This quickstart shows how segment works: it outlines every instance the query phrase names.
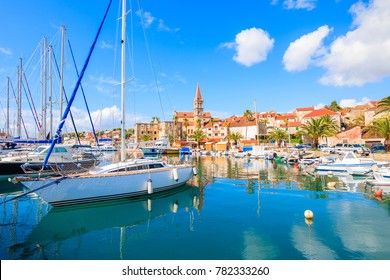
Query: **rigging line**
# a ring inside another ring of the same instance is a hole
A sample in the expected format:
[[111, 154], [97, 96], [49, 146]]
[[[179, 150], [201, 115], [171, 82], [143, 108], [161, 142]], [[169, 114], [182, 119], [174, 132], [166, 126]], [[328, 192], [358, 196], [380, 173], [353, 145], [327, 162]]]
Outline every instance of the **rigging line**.
[[79, 77], [76, 83], [73, 91], [67, 106], [63, 114], [62, 119], [57, 128], [56, 133], [54, 137], [44, 161], [42, 165], [42, 170], [46, 167], [48, 160], [54, 148], [54, 146], [57, 141], [60, 137], [63, 126], [70, 110], [70, 108], [74, 100], [82, 79], [90, 60], [93, 51], [95, 47], [96, 43], [101, 31], [106, 18], [110, 7], [112, 2], [112, 0], [110, 0], [103, 19], [100, 25], [97, 33], [94, 40], [84, 64]]
[[18, 199], [25, 196], [42, 189], [50, 186], [54, 184], [58, 184], [59, 183], [65, 179], [69, 178], [64, 176], [60, 178], [55, 180], [35, 189], [22, 194], [11, 198], [12, 199], [5, 200], [1, 202], [0, 201], [0, 205], [4, 204], [11, 201]]
[[[23, 71], [23, 74], [25, 79], [25, 83], [27, 87], [30, 97], [34, 111], [33, 114], [35, 121], [38, 122], [38, 129], [40, 129], [42, 127], [39, 121], [39, 119], [34, 102], [29, 86], [25, 73], [25, 71]], [[28, 100], [28, 95], [27, 98]], [[34, 115], [35, 112], [35, 117]]]
[[[72, 112], [69, 108], [72, 124], [74, 129], [78, 140], [78, 143], [81, 144], [81, 141], [75, 124]], [[61, 80], [61, 76], [59, 68], [55, 54], [53, 52], [53, 56], [55, 64], [58, 74]], [[69, 103], [67, 95], [64, 87], [63, 86], [63, 91], [65, 99], [68, 105], [68, 103]]]
[[[97, 138], [95, 129], [91, 116], [89, 108], [84, 91], [82, 84], [80, 82], [80, 86], [83, 96], [86, 107], [88, 113], [89, 119], [91, 123], [92, 128], [96, 143], [98, 143], [98, 139]], [[68, 38], [68, 43], [70, 50], [73, 62], [77, 75], [78, 78], [79, 76], [79, 72], [76, 63], [73, 53], [72, 47], [71, 46], [70, 41]]]
[[33, 109], [31, 103], [27, 94], [27, 92], [24, 84], [23, 82], [22, 86], [27, 100], [32, 114], [34, 119], [34, 121], [39, 131], [40, 126], [39, 128], [36, 118], [35, 120], [35, 118]]
[[156, 89], [158, 94], [160, 104], [164, 120], [165, 120], [165, 115], [164, 110], [162, 105], [162, 101], [159, 88], [158, 85], [157, 78], [155, 72], [155, 70], [153, 66], [150, 52], [146, 35], [146, 33], [143, 15], [142, 10], [140, 6], [140, 1], [138, 0], [138, 6], [140, 13], [141, 20], [141, 24], [144, 36], [145, 43], [148, 55], [148, 57], [152, 72], [155, 84]]
[[[19, 103], [17, 98], [16, 95], [15, 90], [13, 86], [11, 79], [10, 82], [11, 87], [15, 100], [15, 101], [17, 105], [17, 107]], [[27, 130], [25, 125], [24, 120], [22, 113], [21, 111], [21, 119], [26, 135], [27, 138], [29, 138]]]

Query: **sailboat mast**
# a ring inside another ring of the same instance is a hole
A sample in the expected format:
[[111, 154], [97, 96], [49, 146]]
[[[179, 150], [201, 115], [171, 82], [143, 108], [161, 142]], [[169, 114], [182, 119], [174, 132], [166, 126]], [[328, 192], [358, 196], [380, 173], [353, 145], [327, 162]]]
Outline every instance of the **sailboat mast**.
[[124, 161], [126, 158], [125, 135], [125, 69], [126, 71], [125, 62], [125, 50], [126, 28], [126, 0], [122, 0], [122, 22], [121, 43], [121, 110], [122, 114], [121, 127], [121, 161]]
[[53, 102], [52, 103], [53, 90], [52, 71], [53, 65], [52, 60], [53, 52], [52, 45], [49, 45], [49, 80], [50, 86], [49, 84], [50, 94], [49, 98], [50, 104], [50, 138], [54, 137], [53, 136], [53, 112], [52, 108]]
[[19, 75], [18, 76], [18, 96], [17, 101], [18, 99], [17, 120], [17, 136], [20, 137], [21, 137], [21, 111], [22, 93], [22, 58], [20, 58], [20, 63], [18, 71]]
[[7, 77], [7, 102], [6, 119], [6, 133], [7, 137], [10, 136], [10, 125], [9, 120], [10, 110], [9, 105], [10, 107], [9, 98], [10, 81], [10, 79], [11, 78]]
[[47, 103], [46, 105], [47, 99], [47, 39], [48, 38], [44, 37], [43, 42], [43, 57], [42, 64], [43, 68], [42, 79], [42, 122], [43, 124], [41, 134], [42, 139], [46, 138], [47, 127], [47, 123], [46, 119], [47, 115]]
[[65, 27], [63, 24], [61, 27], [62, 38], [61, 45], [61, 68], [60, 87], [60, 121], [61, 121], [63, 113], [63, 99], [64, 93], [63, 89], [64, 79], [64, 51], [65, 31]]

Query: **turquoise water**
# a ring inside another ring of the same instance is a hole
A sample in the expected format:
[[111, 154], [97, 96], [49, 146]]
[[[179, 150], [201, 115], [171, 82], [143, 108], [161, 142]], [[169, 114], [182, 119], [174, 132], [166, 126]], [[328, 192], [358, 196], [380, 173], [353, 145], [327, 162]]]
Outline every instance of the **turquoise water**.
[[[194, 260], [233, 259], [265, 259], [288, 260], [315, 259], [326, 260], [355, 260], [360, 259], [369, 260], [390, 259], [390, 201], [386, 197], [381, 201], [375, 199], [370, 188], [363, 181], [340, 179], [336, 177], [302, 175], [300, 171], [287, 165], [274, 166], [263, 160], [251, 160], [206, 157], [194, 159], [200, 173], [185, 187], [149, 198], [116, 200], [104, 203], [67, 207], [53, 208], [33, 194], [28, 195], [0, 206], [0, 259], [45, 259], [74, 260], [167, 259]], [[2, 183], [1, 201], [24, 193], [21, 187], [9, 186], [5, 191], [6, 183]], [[308, 208], [315, 214], [312, 222], [306, 221], [303, 214]], [[336, 182], [336, 190], [330, 190], [326, 187], [329, 182]]]

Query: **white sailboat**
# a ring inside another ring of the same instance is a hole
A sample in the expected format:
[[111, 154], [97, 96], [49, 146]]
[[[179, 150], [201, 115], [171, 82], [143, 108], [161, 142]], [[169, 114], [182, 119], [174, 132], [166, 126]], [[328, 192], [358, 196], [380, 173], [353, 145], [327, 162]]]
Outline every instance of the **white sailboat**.
[[[121, 94], [122, 124], [121, 129], [122, 133], [121, 146], [121, 161], [92, 170], [87, 173], [76, 175], [70, 175], [66, 177], [50, 177], [35, 179], [20, 179], [21, 183], [32, 192], [34, 192], [49, 203], [55, 206], [69, 205], [135, 196], [150, 194], [175, 188], [184, 185], [194, 175], [195, 171], [194, 166], [188, 164], [174, 165], [169, 165], [160, 160], [150, 159], [126, 159], [125, 134], [125, 46], [126, 35], [125, 33], [126, 23], [126, 1], [122, 0], [122, 53]], [[68, 106], [58, 127], [55, 137], [59, 137], [62, 128], [72, 102], [69, 102]], [[83, 68], [70, 100], [73, 100], [76, 92], [81, 80], [90, 57], [90, 53]], [[110, 1], [106, 14], [102, 22], [90, 52], [92, 52], [99, 34], [100, 30], [112, 1]], [[54, 147], [56, 141], [53, 141], [52, 147]]]

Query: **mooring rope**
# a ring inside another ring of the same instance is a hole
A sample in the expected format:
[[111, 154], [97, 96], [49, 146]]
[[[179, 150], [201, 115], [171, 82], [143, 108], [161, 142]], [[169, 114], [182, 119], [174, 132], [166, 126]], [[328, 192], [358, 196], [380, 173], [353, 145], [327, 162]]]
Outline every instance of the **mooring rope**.
[[60, 178], [46, 184], [36, 189], [32, 190], [31, 190], [18, 196], [16, 196], [10, 199], [0, 202], [0, 205], [4, 204], [11, 201], [18, 199], [32, 193], [50, 186], [54, 184], [58, 184], [59, 183], [65, 179], [68, 178], [64, 176]]

